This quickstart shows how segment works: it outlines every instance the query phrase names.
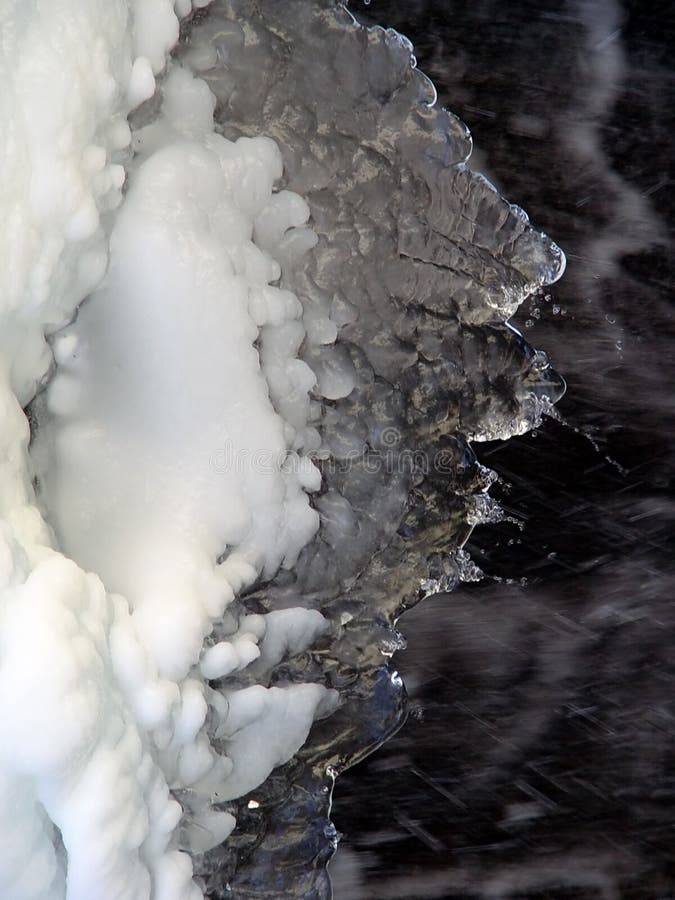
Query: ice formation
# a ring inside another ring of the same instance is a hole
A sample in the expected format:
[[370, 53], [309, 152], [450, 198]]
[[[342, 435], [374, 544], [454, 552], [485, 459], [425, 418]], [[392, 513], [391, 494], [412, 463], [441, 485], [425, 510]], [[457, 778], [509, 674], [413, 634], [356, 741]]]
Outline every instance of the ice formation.
[[[0, 897], [7, 900], [191, 900], [220, 890], [232, 867], [226, 848], [240, 799], [298, 753], [314, 721], [333, 711], [326, 727], [372, 747], [392, 725], [403, 688], [382, 663], [397, 645], [392, 623], [405, 597], [448, 587], [469, 570], [460, 550], [489, 479], [467, 442], [526, 430], [561, 390], [544, 354], [535, 353], [505, 321], [529, 291], [561, 275], [563, 255], [466, 165], [471, 141], [462, 123], [434, 105], [433, 87], [413, 66], [409, 42], [393, 32], [360, 28], [340, 3], [217, 0], [203, 17], [204, 0], [1, 0], [0, 109], [3, 123], [2, 205], [6, 238], [0, 250], [0, 825]], [[370, 693], [378, 698], [378, 726], [353, 714], [352, 705]], [[335, 767], [355, 756], [336, 742]], [[330, 631], [330, 653], [308, 653]], [[195, 14], [179, 46], [179, 19]], [[315, 755], [316, 771], [326, 778], [326, 753]]]
[[262, 133], [276, 139], [284, 161], [283, 187], [305, 197], [318, 240], [299, 265], [282, 266], [281, 286], [299, 296], [308, 337], [298, 352], [318, 376], [313, 396], [321, 445], [314, 456], [322, 473], [322, 490], [312, 501], [320, 516], [319, 534], [302, 550], [295, 566], [246, 594], [247, 607], [261, 613], [302, 604], [321, 612], [334, 626], [329, 648], [286, 663], [284, 674], [315, 681], [323, 676], [341, 693], [341, 708], [317, 725], [289, 771], [282, 771], [256, 791], [256, 801], [267, 810], [259, 818], [243, 809], [252, 838], [235, 836], [237, 856], [225, 844], [194, 860], [211, 896], [218, 896], [225, 878], [245, 898], [272, 883], [282, 896], [330, 896], [323, 865], [329, 856], [331, 778], [386, 738], [403, 719], [405, 703], [400, 679], [386, 668], [387, 659], [402, 643], [394, 623], [401, 610], [426, 594], [449, 590], [459, 581], [480, 577], [462, 548], [473, 526], [491, 510], [484, 497], [494, 475], [479, 465], [469, 441], [503, 437], [532, 428], [564, 388], [544, 354], [534, 351], [506, 321], [531, 292], [562, 275], [565, 256], [487, 181], [467, 166], [472, 143], [464, 124], [436, 104], [433, 86], [415, 66], [410, 43], [395, 31], [360, 26], [342, 4], [324, 0], [283, 4], [273, 0], [215, 0], [206, 16], [194, 18], [174, 57], [197, 70], [218, 100], [214, 114], [219, 132], [231, 140]]
[[[307, 415], [314, 374], [295, 354], [304, 332], [298, 298], [274, 285], [288, 243], [299, 255], [317, 239], [305, 225], [309, 210], [299, 195], [272, 190], [282, 171], [277, 145], [263, 136], [231, 142], [213, 133], [213, 98], [206, 85], [178, 66], [164, 80], [162, 114], [137, 136], [132, 158], [127, 114], [150, 96], [178, 35], [178, 16], [192, 11], [190, 2], [56, 2], [4, 3], [0, 84], [3, 131], [2, 209], [5, 217], [0, 310], [2, 434], [0, 612], [0, 895], [4, 900], [193, 899], [201, 896], [187, 851], [203, 851], [227, 838], [235, 818], [217, 805], [253, 788], [301, 746], [315, 717], [333, 708], [336, 694], [319, 684], [229, 687], [226, 677], [256, 661], [260, 671], [280, 660], [289, 647], [302, 650], [327, 628], [321, 614], [299, 609], [268, 619], [226, 611], [236, 593], [259, 576], [291, 564], [319, 524], [305, 493], [319, 487], [320, 476], [305, 452], [318, 444]], [[56, 372], [32, 408], [39, 425], [29, 460], [29, 428], [23, 409], [50, 374], [53, 351]], [[183, 810], [170, 794], [190, 788]], [[270, 372], [285, 389], [269, 392]]]

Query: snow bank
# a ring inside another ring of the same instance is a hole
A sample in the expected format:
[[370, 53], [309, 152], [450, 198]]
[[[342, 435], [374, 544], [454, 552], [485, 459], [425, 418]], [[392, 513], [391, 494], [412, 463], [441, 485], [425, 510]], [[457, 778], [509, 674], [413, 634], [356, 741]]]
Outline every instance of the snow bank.
[[[282, 169], [278, 147], [264, 137], [229, 142], [213, 133], [213, 98], [205, 84], [177, 66], [163, 82], [163, 115], [131, 140], [127, 114], [151, 95], [178, 33], [178, 16], [191, 12], [189, 0], [60, 0], [52, 2], [1, 2], [0, 99], [3, 163], [0, 182], [5, 238], [0, 250], [0, 835], [0, 896], [5, 900], [196, 900], [200, 895], [186, 850], [201, 853], [228, 837], [235, 820], [220, 804], [253, 788], [301, 747], [315, 717], [331, 711], [336, 696], [319, 684], [249, 688], [208, 684], [253, 664], [261, 675], [288, 653], [307, 648], [327, 626], [320, 614], [301, 610], [247, 617], [225, 611], [238, 591], [259, 576], [292, 564], [319, 524], [305, 493], [319, 487], [319, 474], [304, 454], [319, 443], [308, 417], [314, 373], [295, 357], [304, 332], [298, 298], [274, 285], [289, 244], [297, 256], [314, 243], [302, 197], [272, 188]], [[32, 405], [39, 427], [29, 455], [29, 428], [23, 409], [49, 377], [48, 387]], [[170, 792], [190, 786], [190, 806], [181, 808]], [[205, 642], [217, 622], [219, 640]]]

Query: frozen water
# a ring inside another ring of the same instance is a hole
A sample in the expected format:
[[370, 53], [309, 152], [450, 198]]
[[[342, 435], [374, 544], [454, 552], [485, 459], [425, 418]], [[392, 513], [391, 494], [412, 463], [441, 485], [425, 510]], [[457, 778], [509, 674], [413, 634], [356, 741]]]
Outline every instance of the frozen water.
[[[6, 426], [0, 483], [3, 516], [0, 699], [4, 731], [0, 754], [0, 821], [13, 819], [15, 837], [0, 879], [7, 900], [95, 896], [189, 900], [262, 878], [298, 895], [327, 888], [320, 869], [333, 840], [326, 818], [332, 775], [385, 738], [402, 718], [403, 688], [384, 662], [401, 641], [392, 624], [404, 604], [476, 572], [461, 551], [492, 475], [477, 463], [468, 441], [508, 436], [533, 426], [562, 392], [562, 381], [506, 320], [534, 289], [561, 276], [565, 257], [466, 163], [472, 145], [464, 125], [436, 105], [432, 84], [415, 68], [409, 43], [394, 31], [360, 28], [339, 3], [216, 2], [212, 4], [139, 0], [102, 7], [65, 0], [53, 7], [9, 4], [2, 47], [3, 107], [8, 123], [3, 203], [11, 227], [3, 278], [1, 398]], [[298, 815], [302, 797], [311, 805], [306, 846], [316, 848], [300, 875], [292, 828], [275, 840], [274, 826]], [[267, 778], [297, 754], [315, 719], [334, 713], [290, 766]], [[248, 810], [260, 809], [270, 842], [261, 841]], [[164, 69], [179, 32], [178, 16], [187, 16], [182, 40]], [[42, 387], [31, 407], [33, 442], [22, 409]]]
[[[287, 775], [319, 796], [327, 789], [326, 764], [338, 771], [395, 728], [402, 714], [401, 682], [382, 670], [383, 657], [401, 642], [391, 624], [404, 604], [477, 572], [459, 551], [477, 517], [475, 496], [488, 488], [493, 476], [478, 465], [467, 440], [503, 437], [532, 428], [564, 389], [544, 354], [533, 351], [506, 320], [531, 290], [560, 276], [565, 261], [559, 250], [466, 165], [471, 140], [459, 121], [433, 105], [433, 88], [413, 66], [410, 45], [397, 33], [359, 27], [344, 9], [331, 3], [279, 5], [223, 2], [195, 21], [177, 52], [179, 62], [196, 65], [218, 100], [215, 115], [220, 131], [231, 140], [263, 132], [277, 139], [284, 161], [283, 187], [304, 195], [318, 239], [302, 266], [282, 262], [281, 285], [300, 299], [307, 336], [299, 355], [317, 375], [313, 414], [322, 442], [315, 455], [323, 475], [322, 493], [313, 500], [322, 520], [317, 537], [301, 553], [296, 566], [245, 597], [247, 608], [262, 612], [303, 603], [320, 610], [336, 630], [329, 650], [291, 663], [296, 678], [326, 670], [346, 704], [316, 732], [313, 742], [300, 754], [307, 768], [301, 777], [295, 767]], [[254, 795], [258, 804], [276, 811], [267, 825], [274, 837], [258, 847], [248, 867], [240, 867], [231, 884], [245, 896], [272, 878], [289, 893], [326, 890], [319, 868], [326, 855], [320, 834], [328, 812], [325, 803], [304, 838], [317, 854], [301, 875], [297, 847], [282, 826], [303, 808], [299, 800], [278, 808], [279, 777]], [[234, 856], [219, 848], [196, 864], [214, 894], [236, 865]], [[259, 77], [245, 93], [237, 87], [254, 67]], [[236, 845], [240, 858], [247, 845], [243, 835]], [[251, 832], [261, 827], [252, 813]]]
[[[233, 144], [213, 134], [211, 93], [204, 84], [178, 69], [164, 81], [165, 107], [152, 132], [137, 135], [135, 161], [124, 150], [131, 138], [125, 119], [130, 108], [154, 94], [156, 76], [178, 34], [178, 21], [169, 4], [119, 4], [106, 11], [61, 3], [57, 20], [43, 10], [13, 11], [4, 51], [9, 176], [5, 200], [14, 242], [5, 275], [3, 319], [7, 462], [2, 491], [7, 520], [2, 611], [3, 814], [23, 823], [0, 873], [6, 898], [111, 896], [185, 898], [198, 896], [190, 861], [177, 847], [203, 851], [225, 839], [236, 822], [228, 810], [210, 808], [210, 797], [223, 802], [252, 787], [299, 748], [316, 716], [330, 711], [335, 696], [320, 683], [213, 693], [204, 680], [244, 668], [259, 655], [266, 620], [247, 631], [232, 613], [228, 660], [209, 656], [198, 670], [204, 639], [241, 587], [293, 560], [319, 523], [304, 490], [318, 488], [319, 474], [294, 451], [309, 440], [307, 391], [315, 381], [310, 369], [296, 361], [296, 402], [285, 405], [296, 427], [274, 412], [254, 341], [271, 350], [277, 367], [291, 370], [295, 346], [275, 339], [276, 331], [300, 315], [298, 300], [270, 284], [280, 276], [272, 251], [284, 239], [312, 245], [305, 204], [287, 191], [275, 208], [274, 228], [265, 230], [265, 208], [274, 202], [271, 185], [282, 173], [275, 143], [262, 137]], [[326, 628], [322, 616], [300, 610], [273, 624], [263, 649], [266, 666], [307, 645]], [[35, 507], [26, 452], [27, 424], [20, 411], [50, 366], [44, 329], [54, 330], [55, 373], [31, 410], [38, 429], [31, 453], [42, 505], [55, 532], [55, 542]], [[74, 324], [60, 330], [105, 271], [108, 237], [111, 251], [104, 280], [83, 305]], [[182, 810], [168, 791], [192, 790]], [[129, 186], [118, 215], [112, 216], [126, 175]], [[40, 857], [45, 863], [25, 876], [27, 858]], [[27, 73], [21, 67], [27, 55], [44, 63]], [[217, 464], [224, 450], [237, 462], [230, 470]], [[264, 250], [252, 241], [257, 226], [264, 235]], [[50, 548], [55, 545], [96, 577]], [[23, 785], [18, 808], [15, 784]], [[219, 740], [215, 751], [206, 729]]]

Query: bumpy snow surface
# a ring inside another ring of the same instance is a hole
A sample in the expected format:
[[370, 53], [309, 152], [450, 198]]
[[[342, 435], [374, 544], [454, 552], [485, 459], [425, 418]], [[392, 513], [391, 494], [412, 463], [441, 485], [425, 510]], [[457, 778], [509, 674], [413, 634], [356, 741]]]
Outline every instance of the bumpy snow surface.
[[[246, 793], [298, 750], [316, 716], [332, 709], [336, 695], [317, 683], [215, 692], [209, 685], [262, 657], [272, 664], [289, 648], [304, 649], [326, 628], [321, 614], [297, 609], [268, 625], [266, 616], [224, 615], [235, 594], [263, 574], [291, 564], [319, 524], [305, 492], [319, 487], [320, 474], [303, 453], [314, 439], [306, 420], [314, 374], [294, 356], [304, 334], [297, 297], [270, 284], [280, 278], [274, 248], [291, 238], [307, 249], [317, 238], [304, 226], [309, 210], [299, 195], [272, 190], [283, 171], [279, 149], [265, 136], [231, 142], [213, 134], [213, 97], [205, 84], [177, 68], [165, 80], [163, 111], [130, 154], [129, 110], [150, 97], [178, 33], [178, 16], [167, 2], [3, 3], [0, 91], [3, 127], [2, 207], [5, 222], [0, 299], [1, 506], [0, 573], [0, 895], [5, 900], [199, 898], [187, 849], [203, 851], [227, 838], [236, 821], [215, 804]], [[274, 411], [259, 349], [286, 380], [293, 425]], [[30, 461], [25, 406], [49, 376], [53, 350], [55, 373], [33, 407], [39, 425]], [[50, 526], [37, 510], [32, 476], [36, 473]], [[190, 805], [182, 808], [170, 794], [189, 787]], [[300, 329], [299, 340], [280, 333], [291, 322]]]

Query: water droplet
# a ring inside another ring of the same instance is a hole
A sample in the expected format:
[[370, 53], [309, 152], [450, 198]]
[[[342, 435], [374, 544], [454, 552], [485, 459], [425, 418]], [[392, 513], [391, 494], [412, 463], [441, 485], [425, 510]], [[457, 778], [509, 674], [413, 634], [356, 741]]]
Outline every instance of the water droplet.
[[616, 320], [616, 319], [609, 314], [606, 314], [605, 317], [606, 321], [610, 324], [615, 324]]
[[552, 307], [552, 311], [553, 315], [559, 315], [561, 311], [561, 307], [557, 304]]
[[615, 345], [617, 349], [617, 350], [622, 351], [623, 347], [623, 341], [621, 340], [617, 340]]

